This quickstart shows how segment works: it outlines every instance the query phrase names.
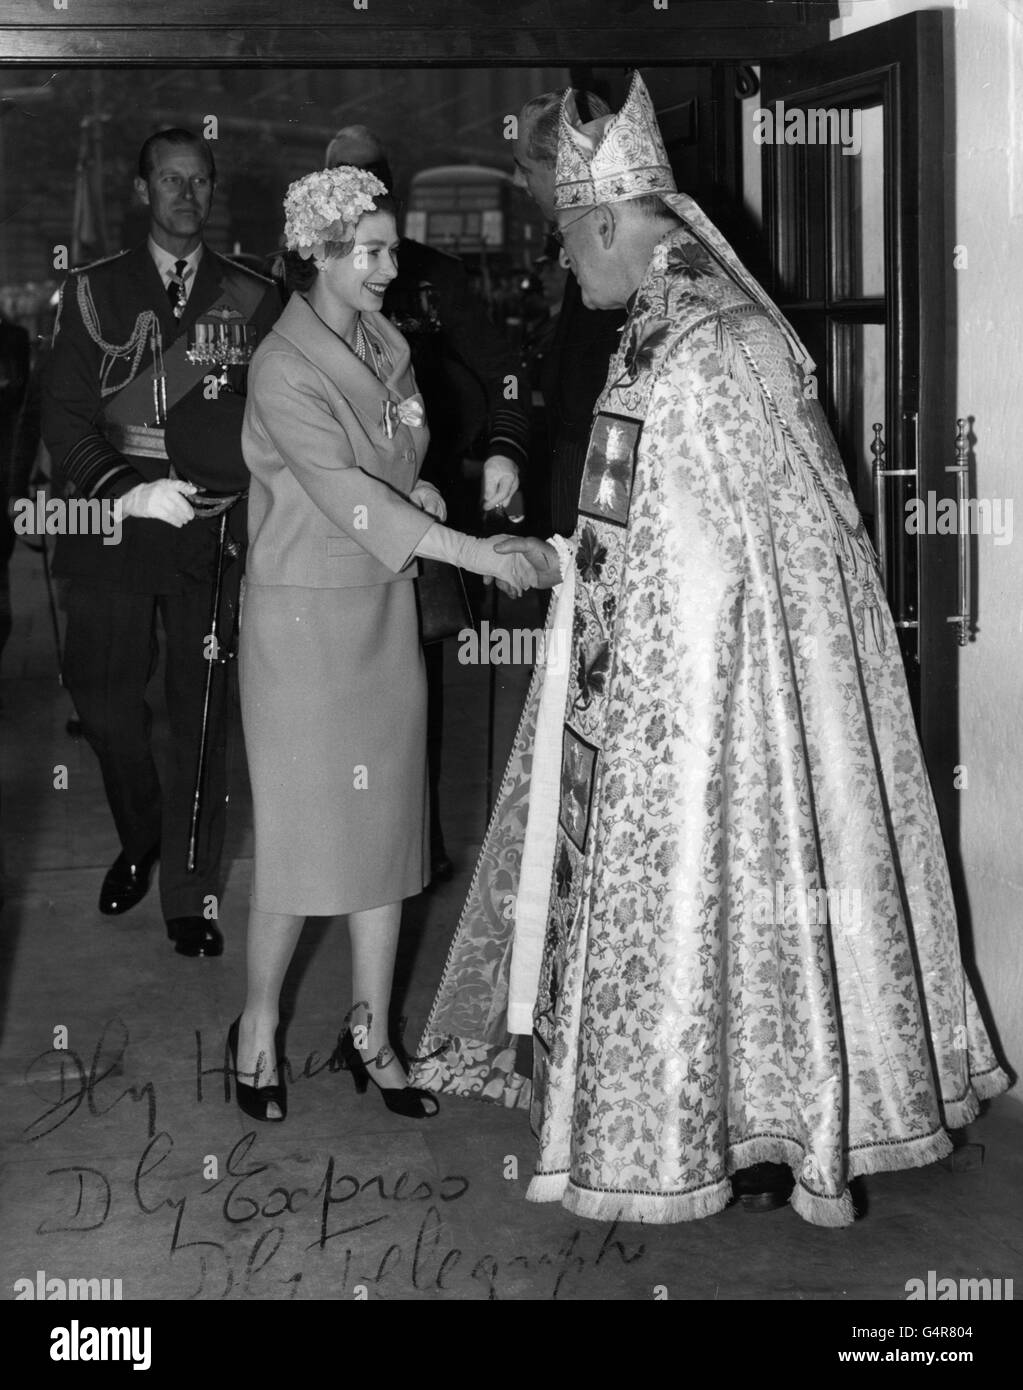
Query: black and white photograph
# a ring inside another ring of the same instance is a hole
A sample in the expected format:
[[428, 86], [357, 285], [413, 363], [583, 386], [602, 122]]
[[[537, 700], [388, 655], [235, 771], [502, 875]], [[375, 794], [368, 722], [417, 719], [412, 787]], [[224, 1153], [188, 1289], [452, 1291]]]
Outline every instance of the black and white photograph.
[[1023, 558], [1012, 523], [1023, 422], [1023, 0], [11, 0], [0, 0], [0, 1014], [2, 1293], [20, 1363], [181, 1375], [202, 1345], [206, 1373], [296, 1371], [313, 1327], [303, 1303], [685, 1302], [735, 1370], [754, 1369], [779, 1334], [812, 1370], [852, 1363], [1002, 1366], [1023, 1281]]

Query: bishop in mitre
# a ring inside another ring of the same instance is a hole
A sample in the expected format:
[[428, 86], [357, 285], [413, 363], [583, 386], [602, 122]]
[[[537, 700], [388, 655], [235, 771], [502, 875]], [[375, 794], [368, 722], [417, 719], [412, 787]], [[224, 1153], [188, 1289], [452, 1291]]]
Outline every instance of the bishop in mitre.
[[[788, 1170], [792, 1206], [811, 1223], [840, 1227], [854, 1220], [850, 1178], [928, 1164], [950, 1152], [948, 1131], [974, 1119], [981, 1100], [1007, 1088], [962, 967], [948, 870], [892, 622], [875, 560], [829, 428], [807, 380], [812, 366], [794, 332], [692, 200], [677, 193], [647, 90], [637, 74], [620, 113], [580, 126], [570, 92], [563, 103], [556, 177], [559, 232], [587, 306], [628, 309], [623, 333], [595, 414], [573, 538], [504, 542], [525, 549], [544, 583], [555, 584], [545, 661], [537, 668], [483, 849], [422, 1044], [415, 1084], [530, 1108], [540, 1152], [528, 1199], [560, 1202], [581, 1217], [667, 1223], [711, 1215], [730, 1203], [733, 1176], [778, 1164]], [[533, 1035], [533, 1084], [515, 1071], [516, 1037]]]

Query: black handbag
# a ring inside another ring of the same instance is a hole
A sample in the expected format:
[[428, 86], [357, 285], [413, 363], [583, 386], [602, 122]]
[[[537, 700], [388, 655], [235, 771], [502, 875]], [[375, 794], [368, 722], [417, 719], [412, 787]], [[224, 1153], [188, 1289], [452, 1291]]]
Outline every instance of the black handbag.
[[426, 645], [457, 636], [466, 629], [475, 629], [475, 622], [466, 591], [461, 569], [443, 562], [429, 559], [419, 559], [420, 573], [415, 582], [417, 591], [422, 643]]

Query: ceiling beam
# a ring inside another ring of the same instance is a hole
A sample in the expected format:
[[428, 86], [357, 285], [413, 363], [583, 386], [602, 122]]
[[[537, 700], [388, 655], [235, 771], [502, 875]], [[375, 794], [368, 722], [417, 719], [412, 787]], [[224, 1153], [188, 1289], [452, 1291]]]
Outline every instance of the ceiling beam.
[[367, 0], [363, 9], [340, 0], [289, 0], [284, 23], [280, 0], [177, 0], [160, 8], [133, 0], [69, 0], [67, 10], [55, 10], [51, 0], [0, 0], [0, 52], [6, 61], [22, 63], [206, 66], [256, 66], [274, 62], [310, 66], [563, 66], [583, 63], [668, 64], [755, 60], [792, 53], [825, 39], [839, 6], [832, 0], [668, 0], [664, 9], [654, 9], [653, 0], [452, 0], [403, 0], [400, 5]]

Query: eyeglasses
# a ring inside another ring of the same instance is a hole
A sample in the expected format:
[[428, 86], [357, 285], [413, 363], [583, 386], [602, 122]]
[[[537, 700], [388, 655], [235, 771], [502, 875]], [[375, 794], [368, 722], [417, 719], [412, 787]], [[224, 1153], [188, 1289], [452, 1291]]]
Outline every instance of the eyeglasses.
[[588, 216], [596, 210], [596, 205], [589, 207], [585, 212], [570, 221], [558, 227], [553, 228], [550, 233], [551, 237], [561, 249], [565, 249], [564, 233], [571, 227]]

